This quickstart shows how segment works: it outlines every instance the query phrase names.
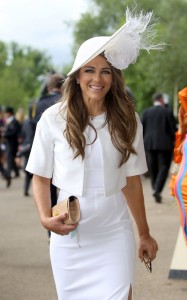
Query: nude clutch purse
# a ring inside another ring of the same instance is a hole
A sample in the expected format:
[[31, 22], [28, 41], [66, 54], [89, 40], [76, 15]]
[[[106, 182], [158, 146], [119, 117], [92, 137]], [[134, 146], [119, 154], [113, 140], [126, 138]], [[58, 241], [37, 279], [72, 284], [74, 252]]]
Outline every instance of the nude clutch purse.
[[63, 213], [66, 213], [67, 215], [67, 219], [63, 222], [66, 224], [71, 225], [77, 223], [80, 219], [80, 211], [79, 200], [75, 196], [71, 196], [66, 199], [60, 202], [56, 205], [52, 207], [52, 217], [57, 216]]

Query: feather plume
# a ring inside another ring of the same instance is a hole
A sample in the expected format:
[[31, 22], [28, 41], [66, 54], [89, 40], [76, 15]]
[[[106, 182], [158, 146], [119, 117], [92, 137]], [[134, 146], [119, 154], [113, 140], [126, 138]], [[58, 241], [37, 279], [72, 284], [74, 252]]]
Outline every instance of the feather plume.
[[156, 23], [153, 19], [153, 12], [145, 13], [142, 11], [138, 14], [133, 11], [131, 12], [127, 7], [126, 14], [126, 22], [113, 36], [107, 46], [104, 52], [105, 56], [110, 63], [115, 67], [120, 70], [125, 69], [131, 64], [135, 63], [139, 54], [140, 50], [144, 49], [148, 52], [151, 50], [163, 50], [165, 44], [155, 44], [155, 39], [157, 35], [157, 31], [155, 28]]

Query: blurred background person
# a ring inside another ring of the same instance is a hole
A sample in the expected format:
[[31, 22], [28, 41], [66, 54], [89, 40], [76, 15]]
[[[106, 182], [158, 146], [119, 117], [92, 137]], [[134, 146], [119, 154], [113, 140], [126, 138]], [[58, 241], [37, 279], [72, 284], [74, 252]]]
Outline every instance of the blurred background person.
[[4, 165], [5, 165], [6, 161], [6, 154], [5, 156], [6, 150], [5, 141], [3, 137], [4, 133], [5, 125], [5, 119], [3, 115], [3, 111], [1, 107], [0, 108], [0, 172], [4, 180], [5, 178], [6, 182], [6, 186], [9, 187], [11, 183], [11, 179]]
[[148, 166], [149, 174], [151, 179], [151, 183], [153, 192], [153, 196], [158, 204], [162, 202], [161, 193], [164, 187], [168, 174], [170, 167], [173, 152], [175, 135], [176, 127], [174, 122], [173, 117], [169, 109], [165, 107], [164, 99], [162, 93], [157, 93], [152, 96], [153, 105], [143, 111], [141, 118], [143, 129], [144, 144], [145, 148]]
[[16, 164], [15, 161], [16, 154], [18, 149], [18, 140], [20, 132], [20, 125], [18, 121], [16, 119], [14, 115], [14, 111], [13, 107], [6, 107], [5, 112], [5, 118], [6, 122], [5, 129], [3, 135], [3, 136], [5, 139], [6, 144], [6, 148], [7, 164], [8, 176], [11, 177], [11, 173], [13, 170], [15, 174], [15, 178], [18, 177], [19, 177], [19, 169]]
[[17, 121], [18, 121], [20, 125], [22, 125], [25, 119], [25, 112], [23, 108], [21, 107], [19, 108], [18, 109], [15, 114], [15, 117]]
[[186, 242], [187, 244], [187, 87], [178, 92], [179, 100], [181, 103], [178, 113], [178, 122], [179, 120], [178, 130], [175, 134], [175, 141], [174, 156], [173, 158], [174, 162], [174, 166], [172, 172], [172, 174], [169, 185], [171, 195], [175, 197], [179, 208], [180, 216], [180, 220], [184, 236]]
[[40, 98], [38, 102], [36, 104], [36, 110], [35, 114], [34, 123], [37, 124], [43, 112], [48, 108], [57, 102], [62, 96], [62, 85], [65, 78], [64, 76], [60, 74], [54, 73], [48, 77], [48, 79], [46, 82], [46, 87], [44, 87]]
[[[22, 124], [20, 135], [20, 142], [16, 156], [16, 163], [18, 167], [22, 167], [24, 171], [25, 175], [24, 179], [23, 192], [24, 196], [29, 196], [29, 189], [31, 184], [32, 174], [25, 170], [25, 169], [30, 153], [34, 137], [34, 132], [32, 124], [32, 113], [33, 103], [31, 102], [29, 106], [28, 114], [28, 118], [25, 119]], [[22, 158], [23, 160], [23, 167], [22, 164]]]

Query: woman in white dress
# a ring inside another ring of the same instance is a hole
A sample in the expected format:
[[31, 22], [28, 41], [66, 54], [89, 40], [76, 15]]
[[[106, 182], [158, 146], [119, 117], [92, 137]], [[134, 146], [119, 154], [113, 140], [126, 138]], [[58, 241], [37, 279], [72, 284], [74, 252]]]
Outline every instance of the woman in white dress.
[[[125, 91], [123, 76], [119, 69], [123, 69], [136, 59], [138, 52], [133, 55], [132, 51], [123, 53], [122, 49], [119, 45], [123, 38], [129, 42], [124, 47], [134, 49], [138, 30], [138, 36], [141, 41], [142, 23], [147, 18], [144, 30], [149, 23], [151, 16], [142, 19], [142, 14], [140, 24], [136, 24], [137, 18], [132, 19], [135, 23], [128, 37], [128, 19], [119, 31], [110, 37], [96, 37], [88, 40], [80, 47], [72, 69], [69, 73], [64, 84], [64, 93], [62, 101], [46, 110], [38, 123], [33, 145], [27, 168], [29, 172], [33, 173], [33, 189], [34, 197], [42, 225], [52, 232], [50, 243], [50, 254], [53, 273], [59, 300], [131, 300], [134, 275], [135, 249], [135, 243], [131, 220], [128, 213], [127, 204], [133, 216], [139, 233], [139, 256], [142, 261], [145, 253], [151, 261], [155, 259], [158, 248], [156, 241], [150, 234], [146, 218], [140, 174], [145, 173], [147, 169], [143, 144], [142, 127], [138, 116], [135, 111], [134, 104]], [[79, 224], [69, 225], [63, 224], [66, 218], [65, 214], [53, 217], [51, 216], [50, 181], [51, 177], [54, 183], [59, 189], [59, 203], [71, 195], [75, 196], [79, 199], [81, 214]], [[136, 38], [132, 33], [136, 27]]]

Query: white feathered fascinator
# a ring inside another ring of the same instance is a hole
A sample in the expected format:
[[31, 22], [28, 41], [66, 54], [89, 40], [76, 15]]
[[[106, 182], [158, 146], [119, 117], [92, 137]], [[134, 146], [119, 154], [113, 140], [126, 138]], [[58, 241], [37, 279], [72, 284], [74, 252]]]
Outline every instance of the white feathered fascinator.
[[122, 70], [127, 68], [131, 64], [136, 62], [138, 56], [141, 49], [147, 50], [148, 52], [151, 50], [162, 50], [165, 44], [156, 44], [154, 43], [157, 33], [155, 26], [156, 24], [153, 20], [153, 12], [146, 13], [142, 11], [138, 14], [133, 11], [131, 12], [127, 7], [126, 14], [126, 23], [120, 28], [111, 36], [104, 36], [94, 37], [84, 42], [80, 47], [77, 53], [74, 64], [71, 70], [68, 74], [68, 76], [75, 72], [90, 61], [103, 52], [107, 60], [116, 68]]

